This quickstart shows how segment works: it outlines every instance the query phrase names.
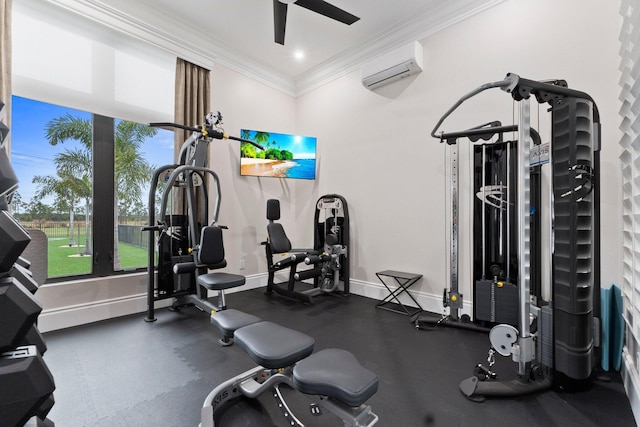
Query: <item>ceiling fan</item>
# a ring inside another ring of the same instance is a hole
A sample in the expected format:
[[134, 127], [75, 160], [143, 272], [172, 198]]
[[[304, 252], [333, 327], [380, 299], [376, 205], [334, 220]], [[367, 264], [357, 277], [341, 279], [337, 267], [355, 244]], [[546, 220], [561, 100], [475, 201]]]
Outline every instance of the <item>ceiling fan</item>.
[[292, 3], [340, 22], [350, 25], [359, 20], [360, 18], [345, 11], [322, 0], [273, 0], [274, 12], [274, 28], [275, 42], [284, 45], [286, 22], [288, 4]]

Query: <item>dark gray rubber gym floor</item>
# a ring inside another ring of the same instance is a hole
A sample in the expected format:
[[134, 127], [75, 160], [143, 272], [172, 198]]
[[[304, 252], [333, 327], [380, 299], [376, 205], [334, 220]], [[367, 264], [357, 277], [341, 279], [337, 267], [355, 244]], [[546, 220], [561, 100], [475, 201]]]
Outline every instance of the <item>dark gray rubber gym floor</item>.
[[[610, 373], [610, 382], [597, 381], [586, 391], [574, 393], [552, 391], [509, 399], [489, 399], [482, 403], [469, 402], [458, 390], [458, 382], [472, 375], [474, 366], [486, 360], [489, 341], [486, 334], [457, 329], [416, 330], [406, 316], [374, 308], [377, 301], [357, 296], [321, 296], [314, 305], [304, 305], [277, 297], [267, 298], [260, 289], [227, 295], [229, 306], [307, 333], [316, 339], [315, 350], [334, 347], [350, 350], [362, 364], [380, 376], [379, 392], [368, 401], [380, 418], [378, 426], [620, 426], [635, 426], [634, 419], [618, 373]], [[218, 333], [210, 324], [207, 315], [191, 307], [177, 313], [159, 309], [155, 323], [145, 323], [141, 314], [45, 334], [48, 350], [44, 357], [56, 380], [55, 405], [48, 417], [60, 427], [89, 426], [198, 426], [202, 402], [214, 385], [253, 366], [247, 355], [236, 346], [223, 348], [217, 345]], [[341, 426], [330, 414], [314, 418], [308, 412], [308, 399], [296, 393], [289, 393], [293, 412], [310, 425]], [[497, 365], [500, 380], [515, 376], [516, 364], [499, 356]], [[260, 399], [271, 415], [275, 425], [286, 425], [275, 409], [270, 395]]]

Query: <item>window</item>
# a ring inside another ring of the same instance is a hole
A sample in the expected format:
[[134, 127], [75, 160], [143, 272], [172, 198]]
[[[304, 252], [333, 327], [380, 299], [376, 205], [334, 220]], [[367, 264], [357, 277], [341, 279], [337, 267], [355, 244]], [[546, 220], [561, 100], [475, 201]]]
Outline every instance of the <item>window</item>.
[[173, 133], [133, 122], [99, 115], [14, 96], [11, 129], [12, 134], [11, 157], [13, 167], [20, 181], [18, 190], [12, 201], [12, 213], [27, 228], [36, 228], [44, 231], [48, 238], [48, 278], [56, 278], [83, 275], [106, 275], [118, 271], [127, 271], [146, 267], [148, 254], [148, 237], [142, 233], [141, 226], [148, 221], [148, 189], [155, 167], [173, 162]]
[[[141, 179], [149, 168], [173, 162], [173, 132], [159, 129], [150, 130], [139, 123], [172, 121], [174, 105], [175, 54], [125, 33], [98, 24], [93, 20], [50, 2], [15, 2], [12, 17], [13, 27], [12, 88], [14, 95], [11, 130], [11, 162], [20, 180], [18, 192], [13, 201], [13, 212], [24, 225], [43, 229], [49, 238], [49, 280], [90, 275], [100, 276], [147, 266], [146, 239], [140, 240], [140, 229], [148, 202], [148, 186], [151, 176], [147, 180]], [[58, 126], [69, 129], [76, 123], [85, 139], [67, 138], [53, 146], [45, 130], [52, 119], [61, 119]], [[72, 154], [77, 162], [71, 164]]]
[[[150, 127], [129, 121], [115, 120], [115, 158], [114, 177], [117, 184], [115, 197], [117, 213], [116, 217], [115, 241], [120, 243], [116, 246], [117, 254], [114, 258], [114, 271], [147, 267], [148, 259], [148, 233], [142, 231], [141, 227], [149, 222], [149, 188], [154, 171], [160, 166], [173, 163], [174, 135], [172, 131]], [[159, 194], [153, 194], [157, 211], [159, 207]]]

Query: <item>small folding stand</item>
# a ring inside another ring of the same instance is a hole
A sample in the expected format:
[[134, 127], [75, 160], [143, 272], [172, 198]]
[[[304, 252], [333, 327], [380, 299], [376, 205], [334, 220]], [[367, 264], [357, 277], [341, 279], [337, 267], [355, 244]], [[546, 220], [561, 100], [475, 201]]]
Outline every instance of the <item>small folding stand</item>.
[[[408, 290], [410, 286], [411, 286], [421, 278], [423, 278], [421, 274], [408, 273], [392, 270], [384, 270], [375, 274], [389, 292], [389, 295], [379, 302], [375, 307], [410, 316], [413, 316], [422, 311], [422, 308], [418, 302]], [[406, 293], [416, 305], [417, 308], [405, 306], [398, 297], [403, 293]], [[383, 279], [381, 276], [392, 277], [399, 286], [392, 290]], [[393, 307], [393, 305], [399, 306], [401, 310]]]

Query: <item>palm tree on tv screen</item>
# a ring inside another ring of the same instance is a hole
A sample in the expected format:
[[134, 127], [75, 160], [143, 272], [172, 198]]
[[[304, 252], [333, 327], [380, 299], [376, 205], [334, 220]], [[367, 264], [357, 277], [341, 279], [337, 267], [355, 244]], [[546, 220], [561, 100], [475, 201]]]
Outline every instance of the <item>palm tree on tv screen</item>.
[[[252, 139], [251, 136], [251, 131], [242, 129], [241, 134], [242, 139], [252, 140], [258, 144], [266, 147], [269, 145], [270, 133], [266, 132], [255, 131]], [[260, 153], [264, 153], [264, 151], [256, 149], [256, 147], [248, 143], [241, 143], [241, 157], [256, 158], [261, 157]]]

